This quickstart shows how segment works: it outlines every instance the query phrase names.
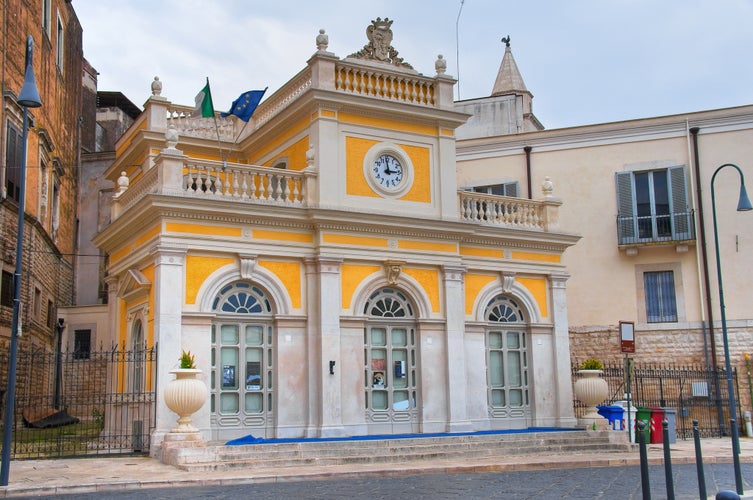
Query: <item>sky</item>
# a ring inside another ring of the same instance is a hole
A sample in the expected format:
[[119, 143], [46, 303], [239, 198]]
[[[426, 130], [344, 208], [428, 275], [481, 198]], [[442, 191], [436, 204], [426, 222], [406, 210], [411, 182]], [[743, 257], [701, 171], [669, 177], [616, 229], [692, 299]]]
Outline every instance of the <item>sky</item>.
[[224, 112], [243, 91], [268, 87], [267, 97], [304, 68], [316, 49], [315, 39], [321, 28], [329, 35], [329, 50], [341, 59], [361, 49], [368, 41], [364, 30], [378, 17], [393, 19], [393, 48], [419, 72], [432, 77], [438, 53], [447, 60], [447, 73], [458, 79], [454, 96], [460, 100], [490, 96], [504, 51], [502, 37], [510, 35], [512, 52], [528, 90], [533, 94], [533, 112], [547, 129], [576, 126], [753, 104], [753, 0], [487, 0], [73, 0], [73, 5], [83, 29], [84, 56], [98, 72], [98, 90], [121, 92], [140, 108], [148, 98], [155, 75], [163, 82], [162, 95], [175, 104], [190, 105], [209, 77], [215, 109]]

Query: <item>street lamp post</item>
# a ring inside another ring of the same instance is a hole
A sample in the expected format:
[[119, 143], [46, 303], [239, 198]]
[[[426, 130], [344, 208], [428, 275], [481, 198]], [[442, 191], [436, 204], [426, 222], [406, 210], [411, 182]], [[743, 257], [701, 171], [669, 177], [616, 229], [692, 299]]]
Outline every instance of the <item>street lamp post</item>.
[[728, 393], [733, 459], [737, 494], [743, 495], [742, 477], [739, 456], [740, 452], [736, 410], [736, 403], [732, 376], [727, 329], [720, 258], [715, 201], [714, 181], [719, 171], [726, 167], [734, 167], [740, 175], [740, 192], [737, 211], [749, 211], [753, 208], [746, 192], [743, 173], [737, 165], [727, 163], [719, 167], [714, 173], [711, 180], [711, 188], [713, 223], [718, 282], [719, 298], [721, 313], [721, 323]]
[[16, 261], [14, 277], [14, 289], [13, 310], [8, 371], [8, 384], [5, 396], [6, 403], [4, 411], [2, 451], [2, 463], [0, 467], [0, 486], [7, 486], [9, 478], [11, 437], [14, 418], [14, 411], [18, 338], [20, 334], [19, 324], [20, 320], [21, 280], [24, 226], [25, 198], [26, 166], [28, 123], [28, 108], [40, 107], [42, 103], [36, 85], [33, 67], [33, 37], [28, 34], [26, 47], [24, 82], [16, 103], [23, 107], [23, 124], [19, 179], [18, 222], [16, 246]]

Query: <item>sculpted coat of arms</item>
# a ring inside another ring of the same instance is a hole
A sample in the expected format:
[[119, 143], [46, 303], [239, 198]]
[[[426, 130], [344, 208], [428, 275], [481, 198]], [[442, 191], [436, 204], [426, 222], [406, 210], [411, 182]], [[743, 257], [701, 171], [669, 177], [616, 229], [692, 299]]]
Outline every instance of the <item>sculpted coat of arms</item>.
[[366, 28], [366, 34], [369, 41], [361, 50], [349, 56], [361, 59], [374, 60], [412, 69], [411, 65], [403, 61], [403, 58], [398, 57], [398, 51], [391, 46], [393, 35], [391, 28], [393, 21], [386, 18], [383, 21], [379, 16], [376, 20], [372, 20], [372, 24]]

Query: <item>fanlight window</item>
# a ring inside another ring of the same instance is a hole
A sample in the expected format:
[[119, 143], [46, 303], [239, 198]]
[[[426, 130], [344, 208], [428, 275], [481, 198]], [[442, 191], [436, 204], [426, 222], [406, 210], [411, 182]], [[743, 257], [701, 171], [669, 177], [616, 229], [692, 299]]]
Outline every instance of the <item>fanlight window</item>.
[[490, 302], [485, 312], [485, 320], [490, 322], [509, 323], [521, 323], [525, 321], [522, 311], [516, 302], [511, 298], [499, 295]]
[[389, 288], [384, 288], [373, 293], [369, 298], [364, 308], [364, 314], [374, 317], [389, 318], [413, 318], [414, 316], [411, 304], [406, 296], [399, 291]]
[[222, 288], [213, 302], [213, 310], [225, 313], [238, 314], [257, 314], [272, 313], [271, 304], [265, 293], [257, 287], [245, 282], [238, 282]]

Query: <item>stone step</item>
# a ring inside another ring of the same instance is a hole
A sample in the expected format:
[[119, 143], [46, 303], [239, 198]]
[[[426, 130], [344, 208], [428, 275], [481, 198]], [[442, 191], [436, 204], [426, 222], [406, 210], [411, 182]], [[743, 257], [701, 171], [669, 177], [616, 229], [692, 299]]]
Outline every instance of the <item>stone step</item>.
[[418, 462], [428, 460], [484, 458], [518, 456], [537, 454], [563, 454], [597, 450], [601, 453], [625, 451], [631, 449], [631, 444], [618, 433], [611, 431], [564, 431], [560, 432], [546, 432], [457, 435], [445, 435], [438, 437], [415, 437], [396, 439], [307, 440], [294, 442], [268, 443], [231, 446], [227, 445], [172, 449], [167, 462], [185, 470], [197, 471], [218, 470], [236, 468], [303, 467], [312, 465], [365, 464]]

